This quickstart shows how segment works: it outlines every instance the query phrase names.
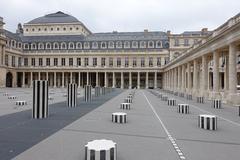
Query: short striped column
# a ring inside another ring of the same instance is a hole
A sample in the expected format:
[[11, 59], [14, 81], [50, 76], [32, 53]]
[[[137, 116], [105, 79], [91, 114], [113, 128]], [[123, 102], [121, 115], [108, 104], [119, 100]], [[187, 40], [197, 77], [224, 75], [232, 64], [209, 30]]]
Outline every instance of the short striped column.
[[130, 110], [130, 103], [121, 103], [120, 105], [120, 109], [123, 109]]
[[92, 100], [92, 96], [91, 92], [92, 86], [90, 85], [85, 85], [84, 88], [84, 96], [85, 102], [88, 102]]
[[221, 109], [222, 107], [221, 100], [219, 99], [214, 99], [212, 102], [212, 107], [216, 109]]
[[27, 105], [27, 103], [24, 99], [24, 101], [16, 101], [16, 103], [15, 104], [20, 106]]
[[178, 92], [174, 92], [174, 95], [177, 96], [178, 96], [179, 93]]
[[204, 103], [204, 97], [197, 97], [197, 103]]
[[187, 94], [186, 96], [187, 100], [192, 100], [192, 95], [191, 94]]
[[100, 86], [95, 86], [95, 97], [101, 96], [100, 95], [100, 88], [101, 90]]
[[124, 101], [126, 103], [132, 103], [132, 98], [125, 98]]
[[176, 100], [174, 99], [168, 99], [167, 102], [168, 105], [171, 106], [175, 106], [176, 104]]
[[102, 91], [102, 95], [105, 95], [106, 93], [106, 87], [102, 87], [101, 89]]
[[185, 114], [189, 114], [189, 104], [178, 104], [178, 107], [177, 112], [180, 113]]
[[85, 145], [85, 160], [117, 160], [117, 154], [116, 143], [111, 140], [108, 140], [103, 139], [99, 140], [94, 140], [90, 142], [87, 143], [87, 145]]
[[161, 100], [163, 101], [167, 101], [168, 100], [168, 96], [164, 95], [163, 94]]
[[133, 98], [132, 94], [130, 94], [126, 97], [129, 98]]
[[7, 93], [3, 93], [3, 96], [9, 96], [9, 94]]
[[42, 80], [34, 80], [33, 83], [33, 103], [32, 116], [34, 119], [38, 119], [47, 118], [49, 114], [48, 103], [48, 81]]
[[77, 105], [77, 84], [75, 83], [69, 83], [67, 89], [67, 106], [70, 107], [76, 107]]
[[8, 96], [8, 99], [17, 99], [17, 97], [15, 96]]
[[159, 98], [162, 98], [163, 95], [160, 93], [156, 96]]
[[184, 97], [184, 93], [179, 93], [179, 97]]
[[208, 130], [217, 130], [217, 117], [215, 115], [211, 115], [201, 114], [203, 115], [199, 115], [198, 118], [198, 124], [199, 128], [205, 129]]
[[117, 123], [127, 123], [127, 113], [121, 112], [114, 112], [116, 113], [112, 113], [112, 122]]

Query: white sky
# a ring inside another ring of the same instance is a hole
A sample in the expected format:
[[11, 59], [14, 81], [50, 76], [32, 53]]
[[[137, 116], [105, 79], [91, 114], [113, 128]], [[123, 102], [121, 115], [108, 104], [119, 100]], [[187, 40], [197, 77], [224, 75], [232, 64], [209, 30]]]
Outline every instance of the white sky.
[[82, 22], [93, 32], [132, 31], [142, 31], [147, 28], [150, 31], [164, 31], [171, 30], [172, 33], [180, 33], [184, 31], [202, 30], [200, 29], [206, 27], [211, 30], [216, 28], [235, 15], [240, 12], [240, 0], [1, 0], [0, 5], [0, 14], [4, 19], [6, 29], [15, 32], [18, 23], [25, 23], [33, 19], [53, 12], [62, 11], [72, 15], [77, 18]]

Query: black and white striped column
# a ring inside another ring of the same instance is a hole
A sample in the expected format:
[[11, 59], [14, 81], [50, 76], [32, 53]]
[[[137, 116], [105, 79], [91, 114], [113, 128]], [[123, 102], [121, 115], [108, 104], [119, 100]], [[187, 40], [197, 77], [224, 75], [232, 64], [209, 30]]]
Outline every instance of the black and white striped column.
[[159, 98], [162, 98], [163, 95], [160, 93], [156, 96]]
[[184, 93], [180, 93], [179, 96], [180, 97], [184, 97]]
[[126, 97], [129, 98], [133, 98], [132, 94], [130, 94]]
[[85, 145], [85, 160], [117, 160], [117, 154], [116, 143], [111, 140], [108, 140], [103, 139], [99, 140], [94, 140], [90, 142], [87, 143], [87, 145]]
[[222, 108], [221, 100], [219, 99], [214, 99], [212, 102], [212, 107], [216, 109], [218, 109]]
[[132, 103], [132, 98], [125, 98], [124, 101], [126, 103]]
[[33, 102], [32, 117], [35, 119], [47, 118], [49, 114], [48, 103], [48, 81], [42, 80], [34, 80], [33, 83]]
[[116, 113], [112, 113], [112, 122], [117, 123], [127, 123], [127, 113], [121, 112], [114, 112]]
[[8, 99], [17, 99], [17, 97], [15, 96], [8, 96]]
[[187, 100], [192, 100], [192, 95], [191, 94], [187, 94], [186, 96]]
[[198, 97], [197, 98], [197, 103], [204, 103], [204, 97], [200, 97], [202, 96]]
[[105, 95], [106, 93], [106, 87], [102, 87], [101, 89], [102, 91], [102, 95]]
[[88, 102], [92, 100], [92, 96], [91, 92], [92, 86], [90, 85], [85, 85], [84, 88], [84, 94], [85, 102]]
[[9, 94], [7, 93], [3, 93], [3, 96], [9, 96]]
[[67, 106], [70, 107], [76, 107], [77, 105], [77, 84], [75, 83], [69, 83], [67, 89]]
[[169, 106], [175, 106], [176, 104], [176, 100], [174, 99], [168, 99], [167, 102]]
[[238, 106], [239, 112], [239, 117], [240, 115], [240, 105]]
[[95, 86], [95, 97], [101, 96], [100, 95], [100, 88], [101, 90], [100, 86]]
[[208, 130], [217, 130], [217, 117], [214, 115], [208, 115], [202, 114], [204, 115], [199, 115], [198, 118], [198, 124], [199, 128], [205, 129]]
[[130, 103], [121, 103], [120, 105], [120, 109], [123, 109], [130, 110]]
[[23, 106], [23, 105], [27, 105], [27, 102], [25, 101], [16, 101], [16, 105]]
[[167, 101], [168, 100], [168, 96], [164, 95], [163, 94], [161, 100], [163, 101]]
[[189, 114], [189, 104], [178, 104], [178, 107], [177, 112], [180, 113], [185, 114]]

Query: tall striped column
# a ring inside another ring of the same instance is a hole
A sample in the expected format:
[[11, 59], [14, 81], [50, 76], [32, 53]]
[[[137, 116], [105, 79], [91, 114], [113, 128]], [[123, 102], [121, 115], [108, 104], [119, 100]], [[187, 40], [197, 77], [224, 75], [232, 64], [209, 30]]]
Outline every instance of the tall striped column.
[[95, 95], [96, 97], [100, 96], [100, 86], [95, 86]]
[[90, 85], [85, 85], [84, 88], [84, 93], [85, 97], [84, 95], [85, 101], [86, 102], [88, 102], [92, 100], [92, 96], [91, 92], [92, 86]]
[[68, 86], [67, 92], [68, 90], [67, 95], [67, 106], [70, 107], [76, 107], [77, 103], [77, 84], [75, 83], [69, 83]]
[[48, 81], [44, 80], [34, 80], [33, 83], [33, 105], [32, 114], [32, 118], [36, 119], [47, 118], [49, 114], [48, 105]]

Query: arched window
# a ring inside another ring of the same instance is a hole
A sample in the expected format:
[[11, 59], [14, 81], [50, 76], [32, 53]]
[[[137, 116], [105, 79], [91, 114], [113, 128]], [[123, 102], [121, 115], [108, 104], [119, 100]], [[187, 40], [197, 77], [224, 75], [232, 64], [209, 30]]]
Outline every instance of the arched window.
[[39, 43], [38, 45], [38, 49], [44, 49], [44, 44], [43, 43]]
[[70, 49], [74, 49], [74, 44], [75, 43], [71, 42], [70, 41], [68, 49], [69, 48]]
[[61, 45], [61, 49], [67, 49], [67, 47], [65, 42], [62, 42]]
[[36, 44], [34, 43], [31, 44], [31, 49], [35, 49], [34, 50], [36, 49]]
[[89, 42], [84, 42], [84, 49], [89, 49], [90, 47]]
[[118, 41], [116, 45], [117, 48], [122, 48], [122, 42], [120, 41]]
[[101, 42], [101, 48], [105, 49], [106, 47], [106, 42]]
[[51, 49], [51, 44], [50, 43], [46, 43], [46, 49]]
[[78, 49], [82, 49], [82, 43], [78, 42], [76, 45], [77, 50]]
[[132, 44], [132, 48], [138, 48], [138, 42], [137, 41], [133, 41]]
[[145, 41], [141, 41], [140, 44], [140, 48], [146, 48], [146, 42]]
[[114, 48], [114, 42], [112, 41], [111, 40], [108, 44], [108, 48]]
[[59, 49], [59, 44], [56, 42], [54, 42], [54, 46], [53, 44], [54, 49]]
[[124, 48], [130, 48], [130, 42], [129, 41], [125, 41], [124, 44]]
[[93, 49], [97, 49], [98, 47], [98, 43], [96, 42], [92, 42], [92, 47]]
[[148, 44], [148, 48], [154, 48], [154, 42], [153, 41], [149, 41]]
[[24, 45], [24, 49], [29, 49], [29, 44], [25, 43]]
[[18, 46], [18, 48], [21, 49], [22, 47], [22, 45], [19, 41]]

